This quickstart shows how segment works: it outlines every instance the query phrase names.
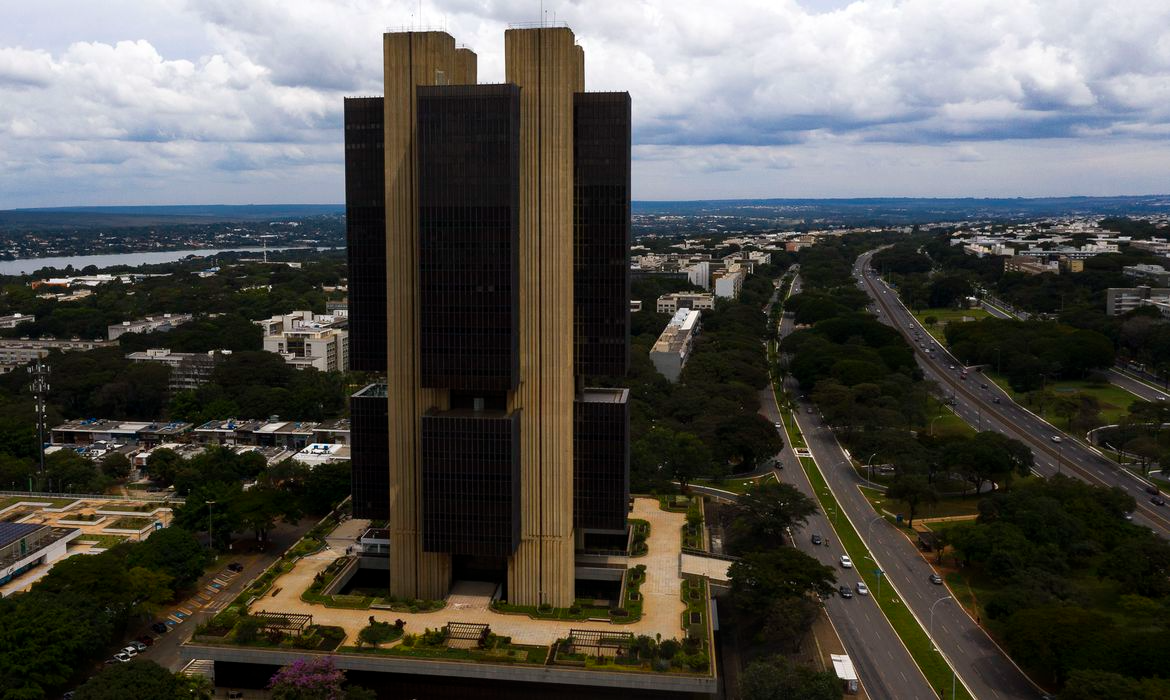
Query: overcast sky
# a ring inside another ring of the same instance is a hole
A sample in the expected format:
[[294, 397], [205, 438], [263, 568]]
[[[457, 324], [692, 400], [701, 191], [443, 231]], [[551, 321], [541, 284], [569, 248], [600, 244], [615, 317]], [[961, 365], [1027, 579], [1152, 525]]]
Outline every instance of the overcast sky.
[[[570, 24], [585, 51], [587, 90], [629, 90], [634, 108], [634, 198], [639, 199], [771, 197], [1112, 195], [1170, 193], [1170, 2], [1161, 0], [678, 0], [544, 0], [548, 18]], [[343, 202], [342, 97], [381, 94], [381, 32], [411, 25], [442, 26], [479, 55], [480, 82], [503, 81], [503, 33], [507, 24], [540, 20], [541, 0], [426, 0], [413, 0], [0, 0], [0, 208], [89, 204], [254, 203], [336, 203]]]

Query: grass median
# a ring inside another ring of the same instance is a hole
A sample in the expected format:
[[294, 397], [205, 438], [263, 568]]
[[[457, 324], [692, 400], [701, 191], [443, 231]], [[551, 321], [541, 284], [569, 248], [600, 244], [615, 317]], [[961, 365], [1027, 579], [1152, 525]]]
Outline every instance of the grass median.
[[[933, 689], [949, 696], [952, 680], [952, 670], [941, 654], [934, 647], [926, 633], [889, 583], [883, 582], [878, 596], [878, 576], [874, 573], [875, 565], [869, 551], [848, 519], [840, 516], [840, 507], [812, 458], [799, 458], [800, 462], [812, 486], [821, 507], [854, 563], [854, 571], [869, 587], [875, 600]], [[957, 684], [955, 697], [971, 700], [971, 696], [962, 684]]]

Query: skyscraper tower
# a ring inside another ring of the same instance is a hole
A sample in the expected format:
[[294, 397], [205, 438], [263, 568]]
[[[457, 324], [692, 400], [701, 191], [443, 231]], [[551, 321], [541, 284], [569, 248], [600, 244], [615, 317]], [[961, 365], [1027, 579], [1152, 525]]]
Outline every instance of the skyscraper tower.
[[401, 32], [384, 36], [385, 97], [347, 99], [344, 114], [353, 368], [386, 372], [386, 383], [358, 391], [352, 400], [355, 515], [389, 520], [391, 595], [441, 599], [455, 578], [498, 582], [512, 603], [568, 606], [574, 598], [574, 551], [590, 533], [622, 533], [628, 502], [628, 410], [626, 390], [585, 388], [589, 377], [622, 377], [628, 364], [630, 101], [627, 93], [584, 93], [584, 55], [568, 28], [509, 29], [505, 36], [507, 84], [476, 85], [476, 56], [444, 32]]

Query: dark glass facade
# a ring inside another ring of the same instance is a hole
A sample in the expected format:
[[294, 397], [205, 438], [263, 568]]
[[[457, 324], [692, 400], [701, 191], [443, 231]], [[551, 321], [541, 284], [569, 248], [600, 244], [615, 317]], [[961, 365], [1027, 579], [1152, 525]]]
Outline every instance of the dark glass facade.
[[519, 290], [518, 274], [520, 90], [514, 85], [418, 87], [419, 197], [419, 285], [421, 385], [425, 387], [496, 391], [514, 390], [519, 381], [518, 322]]
[[574, 403], [574, 523], [576, 527], [607, 530], [621, 530], [625, 527], [628, 510], [629, 492], [629, 406], [627, 389], [585, 389]]
[[344, 109], [347, 248], [348, 263], [349, 363], [352, 370], [385, 372], [387, 367], [385, 211], [383, 131], [383, 97], [345, 98]]
[[351, 481], [354, 517], [376, 520], [385, 520], [389, 518], [389, 471], [387, 459], [389, 445], [386, 385], [382, 384], [371, 384], [350, 397], [351, 431]]
[[623, 377], [628, 369], [630, 284], [628, 257], [630, 234], [631, 101], [628, 93], [579, 93], [574, 96], [574, 316], [575, 372], [581, 376]]
[[520, 413], [449, 411], [428, 413], [422, 417], [422, 522], [424, 551], [488, 557], [510, 556], [519, 545], [520, 531]]

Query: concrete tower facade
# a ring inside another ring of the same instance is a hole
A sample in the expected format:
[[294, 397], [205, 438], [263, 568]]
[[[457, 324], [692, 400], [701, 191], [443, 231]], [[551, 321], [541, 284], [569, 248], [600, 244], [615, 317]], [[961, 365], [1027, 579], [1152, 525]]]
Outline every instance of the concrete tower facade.
[[[350, 215], [351, 296], [368, 300], [362, 307], [384, 317], [355, 320], [367, 335], [384, 331], [385, 358], [377, 357], [381, 337], [370, 343], [364, 368], [385, 367], [385, 388], [367, 388], [354, 396], [353, 413], [368, 424], [384, 404], [387, 430], [363, 441], [355, 437], [354, 505], [357, 516], [388, 513], [391, 595], [442, 599], [453, 579], [496, 580], [512, 603], [566, 607], [574, 600], [574, 553], [584, 531], [623, 532], [628, 498], [628, 409], [626, 391], [585, 389], [587, 376], [624, 375], [628, 354], [629, 98], [625, 93], [584, 94], [584, 55], [568, 28], [511, 29], [505, 35], [506, 85], [476, 85], [476, 57], [444, 32], [391, 33], [384, 36], [385, 95], [379, 120], [374, 97], [346, 100], [347, 204]], [[385, 210], [370, 207], [371, 165], [381, 158]], [[370, 265], [361, 252], [384, 250], [384, 268]], [[384, 240], [375, 240], [380, 220], [385, 219]], [[385, 441], [384, 463], [375, 450]]]

